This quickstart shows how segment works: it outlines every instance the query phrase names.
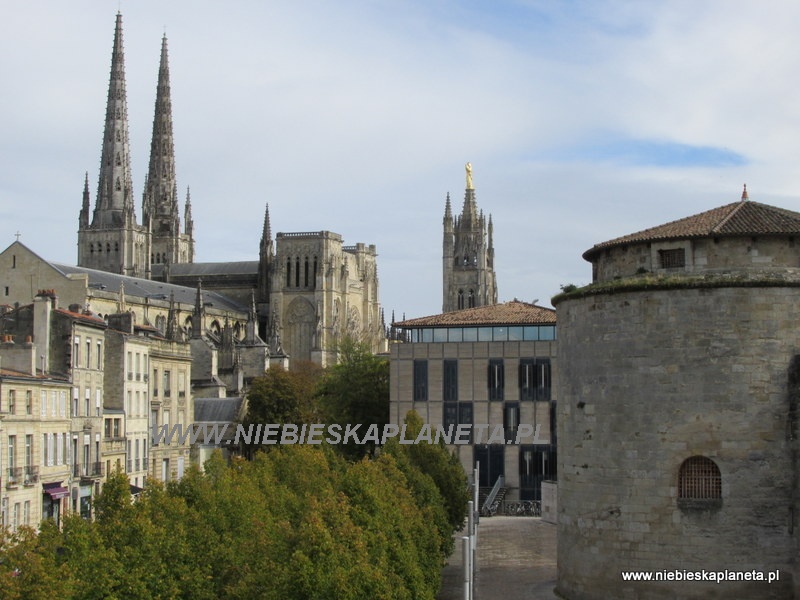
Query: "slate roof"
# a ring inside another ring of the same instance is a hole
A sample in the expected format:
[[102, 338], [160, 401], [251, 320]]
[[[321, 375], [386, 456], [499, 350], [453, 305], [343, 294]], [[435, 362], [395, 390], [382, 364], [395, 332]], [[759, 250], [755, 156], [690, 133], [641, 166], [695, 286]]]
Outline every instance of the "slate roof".
[[[178, 263], [169, 265], [170, 277], [175, 276], [202, 277], [218, 275], [258, 275], [259, 261], [240, 261], [235, 262]], [[154, 277], [163, 275], [164, 265], [152, 265], [151, 267]]]
[[475, 326], [556, 324], [556, 310], [514, 300], [504, 303], [454, 311], [436, 315], [411, 319], [393, 323], [397, 327], [408, 329], [423, 327], [452, 327]]
[[[124, 289], [126, 297], [148, 297], [169, 300], [170, 294], [174, 292], [176, 303], [194, 305], [196, 296], [196, 288], [182, 286], [151, 280], [143, 279], [81, 267], [56, 263], [48, 263], [64, 274], [88, 274], [88, 286], [119, 294], [120, 284], [124, 282]], [[203, 290], [203, 302], [216, 308], [233, 311], [247, 312], [247, 308], [216, 292]]]
[[230, 397], [226, 398], [194, 398], [194, 420], [197, 424], [201, 422], [208, 423], [227, 423], [234, 422], [238, 419], [243, 400], [241, 397]]
[[691, 216], [597, 244], [583, 254], [585, 260], [590, 261], [597, 253], [608, 248], [632, 243], [711, 237], [790, 235], [800, 235], [800, 213], [744, 199], [739, 201]]
[[2, 367], [0, 370], [0, 377], [6, 377], [30, 379], [35, 379], [56, 384], [68, 384], [70, 383], [69, 379], [64, 378], [60, 378], [49, 373], [44, 376], [38, 368], [37, 370], [37, 374], [33, 375], [30, 373], [23, 372], [13, 369]]

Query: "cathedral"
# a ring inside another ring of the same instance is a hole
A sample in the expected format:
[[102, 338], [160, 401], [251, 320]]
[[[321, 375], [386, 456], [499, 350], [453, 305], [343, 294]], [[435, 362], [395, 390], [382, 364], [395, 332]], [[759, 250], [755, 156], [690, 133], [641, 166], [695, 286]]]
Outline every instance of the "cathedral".
[[443, 312], [497, 304], [497, 286], [494, 267], [493, 228], [491, 214], [487, 223], [483, 211], [479, 212], [472, 177], [471, 163], [466, 163], [466, 186], [463, 206], [461, 215], [453, 218], [449, 192], [447, 196], [443, 224]]
[[122, 15], [117, 13], [97, 193], [92, 211], [88, 173], [85, 180], [78, 232], [78, 267], [214, 291], [246, 308], [256, 305], [259, 335], [269, 343], [272, 352], [325, 365], [336, 362], [336, 344], [344, 335], [360, 340], [376, 352], [385, 350], [385, 325], [378, 298], [377, 254], [375, 244], [345, 245], [341, 235], [328, 231], [278, 233], [273, 237], [267, 205], [257, 261], [195, 263], [195, 242], [190, 197], [188, 187], [181, 221], [176, 174], [167, 43], [166, 35], [162, 40], [149, 166], [142, 196], [142, 221], [137, 222], [131, 173], [122, 23]]

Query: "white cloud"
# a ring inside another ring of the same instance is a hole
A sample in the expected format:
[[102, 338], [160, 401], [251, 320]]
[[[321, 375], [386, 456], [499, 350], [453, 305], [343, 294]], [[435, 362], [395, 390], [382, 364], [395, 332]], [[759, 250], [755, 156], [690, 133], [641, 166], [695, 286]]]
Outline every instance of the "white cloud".
[[[274, 231], [332, 229], [349, 242], [377, 243], [383, 305], [414, 317], [441, 309], [441, 220], [446, 192], [460, 208], [464, 184], [463, 163], [473, 162], [479, 205], [494, 217], [500, 297], [548, 300], [563, 283], [586, 283], [592, 274], [580, 254], [595, 243], [736, 200], [745, 181], [753, 199], [800, 211], [800, 187], [794, 173], [800, 118], [796, 87], [800, 43], [793, 29], [800, 8], [787, 1], [764, 3], [737, 1], [656, 3], [508, 1], [481, 3], [446, 1], [424, 2], [156, 2], [150, 0], [122, 5], [134, 184], [138, 206], [147, 166], [161, 34], [169, 37], [178, 184], [191, 187], [200, 261], [255, 259], [265, 203], [269, 201]], [[95, 195], [115, 9], [89, 0], [45, 1], [7, 6], [0, 27], [0, 53], [9, 58], [0, 64], [5, 93], [0, 98], [0, 239], [10, 243], [19, 228], [27, 245], [45, 257], [64, 260], [73, 254], [85, 170]], [[681, 147], [720, 148], [747, 158], [745, 165], [654, 168], [620, 160], [618, 155], [588, 156], [586, 149], [619, 139]]]

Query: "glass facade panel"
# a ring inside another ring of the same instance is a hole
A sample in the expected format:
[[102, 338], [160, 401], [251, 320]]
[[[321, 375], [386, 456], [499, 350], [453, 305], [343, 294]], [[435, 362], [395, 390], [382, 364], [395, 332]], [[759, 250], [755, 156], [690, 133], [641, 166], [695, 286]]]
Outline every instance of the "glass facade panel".
[[439, 328], [433, 330], [433, 342], [448, 342], [448, 333], [447, 329]]
[[541, 326], [539, 329], [540, 340], [555, 340], [555, 326]]
[[477, 338], [478, 330], [475, 328], [463, 328], [463, 342], [473, 342], [478, 341]]
[[432, 328], [411, 329], [409, 335], [411, 342], [416, 343], [427, 343], [508, 341], [551, 341], [556, 339], [556, 327], [552, 325], [545, 325], [537, 326], [518, 326], [472, 327]]

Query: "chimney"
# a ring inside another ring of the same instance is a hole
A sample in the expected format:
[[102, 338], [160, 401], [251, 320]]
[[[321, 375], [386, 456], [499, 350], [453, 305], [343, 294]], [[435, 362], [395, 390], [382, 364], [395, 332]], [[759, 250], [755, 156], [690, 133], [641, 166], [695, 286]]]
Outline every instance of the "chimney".
[[44, 357], [40, 366], [43, 370], [43, 374], [49, 372], [50, 342], [50, 334], [53, 305], [57, 305], [55, 293], [50, 294], [45, 291], [40, 291], [34, 299], [33, 310], [34, 314], [33, 323], [33, 338], [39, 351]]
[[108, 314], [108, 324], [109, 328], [115, 330], [128, 334], [134, 334], [134, 322], [132, 312], [123, 312], [125, 313]]
[[12, 335], [3, 335], [0, 339], [0, 357], [5, 368], [36, 376], [36, 351], [35, 346], [31, 343], [27, 343], [20, 345], [15, 345]]

